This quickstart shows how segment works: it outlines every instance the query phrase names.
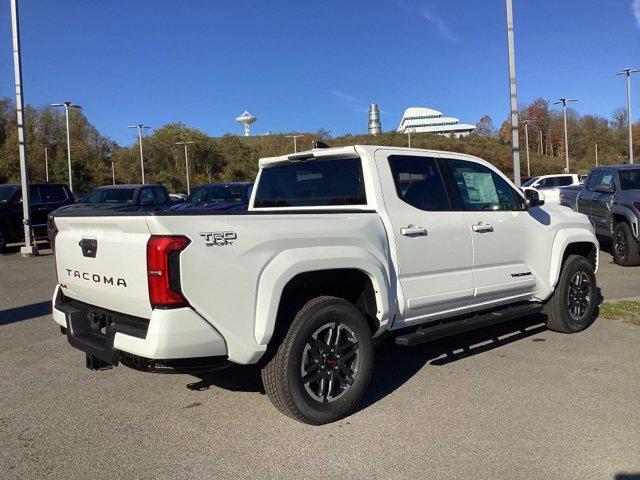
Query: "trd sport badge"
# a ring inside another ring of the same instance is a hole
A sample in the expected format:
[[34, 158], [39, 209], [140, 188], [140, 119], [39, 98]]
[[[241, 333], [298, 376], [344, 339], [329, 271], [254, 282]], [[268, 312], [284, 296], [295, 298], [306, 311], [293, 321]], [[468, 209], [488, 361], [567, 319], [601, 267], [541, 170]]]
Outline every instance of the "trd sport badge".
[[204, 232], [199, 234], [205, 240], [205, 244], [207, 247], [216, 246], [221, 246], [232, 245], [237, 238], [237, 233], [230, 231], [222, 231], [218, 232]]

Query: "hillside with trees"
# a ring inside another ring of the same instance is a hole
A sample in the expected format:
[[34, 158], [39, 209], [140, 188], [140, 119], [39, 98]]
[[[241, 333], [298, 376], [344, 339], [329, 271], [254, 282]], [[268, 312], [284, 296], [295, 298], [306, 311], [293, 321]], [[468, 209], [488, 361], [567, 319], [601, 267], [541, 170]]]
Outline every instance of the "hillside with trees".
[[[189, 155], [192, 185], [208, 182], [252, 180], [256, 174], [258, 158], [293, 152], [293, 142], [285, 134], [245, 137], [228, 134], [221, 137], [214, 137], [180, 123], [171, 123], [155, 130], [144, 138], [145, 173], [147, 182], [164, 183], [173, 193], [186, 191], [184, 151], [177, 141], [195, 141], [189, 148]], [[84, 192], [95, 186], [111, 183], [111, 161], [115, 167], [117, 183], [136, 183], [140, 181], [140, 163], [138, 145], [121, 146], [98, 131], [81, 111], [71, 110], [70, 116], [75, 191]], [[580, 115], [572, 110], [568, 110], [568, 122], [571, 168], [575, 172], [585, 173], [594, 163], [594, 141], [599, 143], [600, 164], [622, 163], [628, 159], [627, 144], [626, 113], [624, 109], [615, 110], [610, 119], [592, 115]], [[26, 134], [31, 182], [45, 181], [44, 148], [48, 150], [50, 181], [67, 183], [66, 136], [64, 114], [49, 107], [39, 108], [28, 106], [26, 110]], [[478, 156], [491, 162], [510, 176], [512, 170], [510, 125], [507, 120], [497, 129], [491, 118], [485, 116], [480, 119], [474, 134], [458, 140], [429, 134], [412, 134], [412, 147], [460, 152]], [[521, 120], [529, 120], [529, 139], [532, 174], [557, 173], [564, 169], [564, 138], [561, 112], [551, 109], [547, 101], [539, 99], [520, 107]], [[18, 183], [19, 169], [15, 107], [9, 98], [0, 98], [0, 183]], [[297, 140], [300, 149], [310, 148], [313, 139], [322, 139], [333, 146], [356, 144], [375, 144], [391, 146], [407, 146], [407, 136], [390, 131], [376, 136], [364, 135], [348, 135], [332, 138], [329, 131], [320, 129]], [[521, 128], [522, 174], [526, 175], [525, 130]], [[634, 142], [636, 152], [640, 152], [640, 121], [634, 125]]]

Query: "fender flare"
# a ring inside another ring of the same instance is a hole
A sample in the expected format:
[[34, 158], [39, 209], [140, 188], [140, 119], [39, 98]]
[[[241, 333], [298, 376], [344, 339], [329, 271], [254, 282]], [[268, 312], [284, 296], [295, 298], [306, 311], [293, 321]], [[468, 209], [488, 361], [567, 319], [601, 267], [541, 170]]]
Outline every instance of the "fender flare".
[[609, 225], [610, 231], [613, 231], [614, 226], [613, 223], [613, 215], [618, 214], [623, 215], [629, 222], [633, 233], [637, 239], [639, 230], [638, 227], [638, 219], [637, 217], [630, 208], [619, 205], [615, 205], [612, 209], [611, 208]]
[[549, 277], [549, 282], [550, 286], [555, 287], [559, 279], [564, 253], [569, 245], [575, 243], [590, 243], [596, 248], [596, 262], [595, 269], [597, 272], [599, 257], [599, 243], [594, 233], [588, 231], [583, 228], [566, 228], [559, 231], [556, 236], [551, 251], [551, 263]]
[[391, 297], [389, 276], [385, 264], [381, 260], [365, 249], [353, 246], [323, 246], [286, 250], [274, 257], [263, 270], [258, 280], [258, 291], [256, 300], [254, 333], [257, 344], [264, 346], [268, 344], [274, 332], [279, 305], [284, 288], [296, 275], [313, 271], [336, 269], [357, 269], [366, 274], [371, 280], [375, 293], [377, 312], [376, 316], [380, 324], [377, 334], [386, 329], [388, 325], [390, 308], [389, 301]]

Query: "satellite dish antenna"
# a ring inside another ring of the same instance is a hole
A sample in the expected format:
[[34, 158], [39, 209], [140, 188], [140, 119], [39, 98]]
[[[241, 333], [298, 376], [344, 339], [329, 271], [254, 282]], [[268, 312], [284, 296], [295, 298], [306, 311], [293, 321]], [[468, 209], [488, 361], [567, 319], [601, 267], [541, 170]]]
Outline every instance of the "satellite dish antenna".
[[237, 117], [236, 116], [236, 121], [243, 125], [244, 129], [244, 136], [250, 136], [250, 125], [254, 123], [258, 119], [254, 116], [252, 116], [249, 112], [245, 110], [243, 114]]

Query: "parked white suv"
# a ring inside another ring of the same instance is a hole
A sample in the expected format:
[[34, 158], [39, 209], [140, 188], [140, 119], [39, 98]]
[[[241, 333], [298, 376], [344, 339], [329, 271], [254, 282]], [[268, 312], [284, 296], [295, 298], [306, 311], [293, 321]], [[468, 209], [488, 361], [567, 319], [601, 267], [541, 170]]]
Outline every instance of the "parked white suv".
[[523, 190], [534, 189], [543, 192], [545, 203], [560, 204], [560, 191], [562, 187], [572, 186], [581, 184], [580, 176], [576, 174], [554, 174], [534, 177], [523, 184]]
[[411, 345], [544, 311], [549, 329], [570, 334], [587, 328], [596, 316], [596, 278], [599, 246], [587, 218], [566, 208], [541, 205], [535, 190], [525, 196], [496, 168], [479, 158], [455, 153], [389, 147], [355, 146], [314, 150], [262, 160], [248, 211], [229, 212], [171, 211], [120, 214], [86, 210], [56, 215], [55, 251], [58, 281], [53, 298], [53, 316], [72, 345], [87, 353], [87, 366], [96, 369], [121, 363], [141, 369], [188, 368], [226, 363], [251, 364], [260, 362], [265, 390], [281, 412], [306, 423], [321, 424], [346, 416], [362, 398], [373, 368], [373, 340], [390, 331], [399, 345]]

